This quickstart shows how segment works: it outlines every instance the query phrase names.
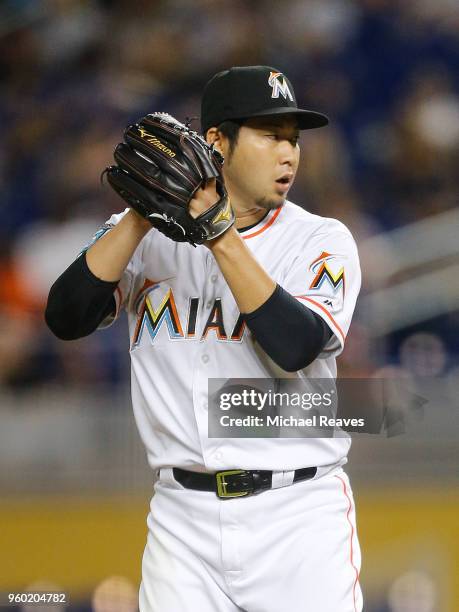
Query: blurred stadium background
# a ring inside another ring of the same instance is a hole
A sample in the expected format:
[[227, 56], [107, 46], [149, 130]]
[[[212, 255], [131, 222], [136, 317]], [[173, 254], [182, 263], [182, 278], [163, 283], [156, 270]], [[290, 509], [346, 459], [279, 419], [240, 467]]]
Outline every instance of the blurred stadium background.
[[428, 380], [439, 387], [408, 435], [355, 439], [348, 466], [354, 485], [363, 558], [362, 580], [367, 612], [457, 612], [459, 608], [458, 457], [459, 285], [459, 4], [454, 0], [4, 0], [0, 3], [0, 193], [0, 592], [21, 591], [42, 581], [70, 594], [66, 611], [134, 611], [152, 482], [131, 414], [127, 326], [123, 322], [82, 341], [59, 343], [44, 326], [43, 311], [49, 287], [107, 217], [125, 206], [98, 181], [126, 124], [149, 111], [166, 110], [182, 119], [199, 114], [200, 89], [212, 73], [232, 65], [263, 63], [276, 66], [290, 75], [300, 103], [325, 112], [333, 119], [330, 128], [302, 135], [302, 162], [291, 199], [311, 211], [341, 219], [351, 228], [359, 246], [364, 276], [362, 295], [347, 346], [339, 362], [341, 377], [390, 376]]

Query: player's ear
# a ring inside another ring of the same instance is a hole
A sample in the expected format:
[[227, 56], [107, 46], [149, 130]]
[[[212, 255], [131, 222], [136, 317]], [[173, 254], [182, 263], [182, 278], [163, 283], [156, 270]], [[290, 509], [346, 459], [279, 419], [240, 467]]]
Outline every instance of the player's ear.
[[205, 137], [208, 144], [213, 145], [215, 149], [223, 155], [224, 153], [222, 146], [222, 135], [216, 127], [212, 127], [207, 130]]

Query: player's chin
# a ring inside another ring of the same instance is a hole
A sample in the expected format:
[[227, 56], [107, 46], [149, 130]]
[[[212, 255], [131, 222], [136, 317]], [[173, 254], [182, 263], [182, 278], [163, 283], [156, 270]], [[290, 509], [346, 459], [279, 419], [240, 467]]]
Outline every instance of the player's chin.
[[283, 205], [286, 202], [287, 198], [287, 194], [282, 194], [284, 195], [279, 195], [272, 200], [270, 209], [278, 208], [278, 207]]
[[257, 201], [257, 205], [265, 209], [266, 210], [270, 210], [275, 209], [284, 204], [286, 200], [286, 194], [271, 194], [270, 196], [266, 196], [262, 198]]
[[289, 192], [289, 188], [287, 189], [281, 187], [277, 189], [276, 189], [274, 193], [273, 201], [277, 202], [276, 206], [278, 206], [284, 203], [287, 199], [287, 197]]

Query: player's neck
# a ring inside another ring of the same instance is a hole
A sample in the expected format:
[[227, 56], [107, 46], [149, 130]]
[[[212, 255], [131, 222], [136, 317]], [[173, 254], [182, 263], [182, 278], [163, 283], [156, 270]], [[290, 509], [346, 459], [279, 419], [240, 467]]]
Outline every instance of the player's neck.
[[255, 224], [263, 218], [266, 214], [267, 210], [254, 202], [248, 203], [244, 198], [240, 197], [236, 189], [231, 189], [229, 185], [227, 185], [230, 201], [236, 218], [235, 225], [236, 229], [241, 229]]
[[262, 206], [258, 203], [247, 197], [247, 192], [240, 190], [238, 184], [233, 182], [229, 176], [225, 176], [225, 184], [230, 199], [231, 205], [236, 217], [235, 224], [235, 229], [242, 229], [256, 224], [265, 216], [267, 212], [266, 208]]
[[236, 219], [235, 224], [236, 229], [242, 229], [246, 227], [255, 225], [259, 221], [266, 215], [267, 211], [266, 209], [255, 206], [251, 209], [246, 209], [239, 211], [235, 210]]

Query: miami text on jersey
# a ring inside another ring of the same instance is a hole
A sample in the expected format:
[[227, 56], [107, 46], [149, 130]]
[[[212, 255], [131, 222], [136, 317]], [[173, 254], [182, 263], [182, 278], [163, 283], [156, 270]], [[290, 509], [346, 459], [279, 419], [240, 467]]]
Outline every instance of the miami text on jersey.
[[138, 314], [136, 327], [133, 335], [132, 348], [138, 346], [146, 329], [153, 342], [163, 324], [167, 327], [170, 340], [182, 340], [199, 338], [199, 340], [204, 340], [213, 332], [218, 340], [224, 341], [241, 342], [246, 326], [241, 314], [232, 325], [230, 334], [227, 333], [223, 317], [222, 298], [216, 298], [211, 306], [209, 314], [202, 329], [197, 330], [198, 313], [201, 305], [201, 297], [190, 297], [188, 301], [188, 307], [186, 315], [186, 326], [183, 327], [172, 289], [167, 289], [159, 305], [155, 308], [149, 296], [152, 291], [159, 287], [159, 283], [154, 283], [147, 281], [144, 286], [146, 290], [137, 301], [138, 306], [137, 310]]

